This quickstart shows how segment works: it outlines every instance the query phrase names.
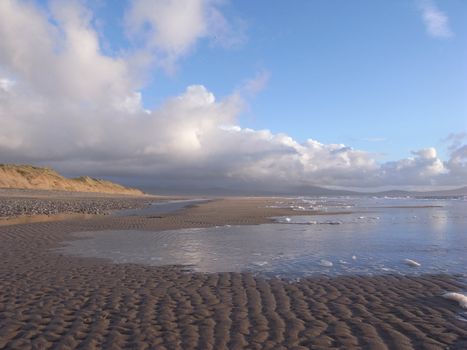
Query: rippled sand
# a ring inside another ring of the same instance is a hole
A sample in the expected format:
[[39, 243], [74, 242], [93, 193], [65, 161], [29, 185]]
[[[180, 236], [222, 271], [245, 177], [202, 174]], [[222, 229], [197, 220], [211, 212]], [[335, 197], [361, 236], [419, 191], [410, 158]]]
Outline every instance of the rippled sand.
[[421, 349], [467, 348], [467, 324], [459, 319], [460, 308], [455, 302], [440, 297], [446, 291], [460, 292], [464, 286], [452, 276], [386, 277], [351, 277], [303, 279], [293, 283], [276, 279], [264, 279], [241, 273], [198, 274], [185, 272], [176, 267], [150, 267], [142, 265], [116, 265], [103, 260], [63, 256], [49, 252], [71, 237], [71, 232], [114, 229], [141, 230], [175, 229], [187, 227], [202, 227], [229, 224], [254, 224], [268, 221], [267, 216], [292, 215], [287, 209], [264, 208], [265, 199], [232, 199], [211, 202], [182, 212], [155, 218], [133, 217], [109, 217], [81, 220], [27, 224], [0, 227], [0, 348], [83, 349], [152, 349], [326, 349], [330, 348]]

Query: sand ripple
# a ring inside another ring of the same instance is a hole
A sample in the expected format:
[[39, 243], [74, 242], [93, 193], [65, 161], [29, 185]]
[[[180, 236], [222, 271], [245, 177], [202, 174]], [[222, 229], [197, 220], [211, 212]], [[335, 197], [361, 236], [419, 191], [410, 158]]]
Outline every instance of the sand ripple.
[[456, 319], [459, 306], [441, 297], [444, 291], [460, 291], [463, 286], [451, 276], [406, 276], [315, 278], [291, 282], [278, 279], [267, 279], [237, 273], [201, 274], [186, 273], [175, 267], [150, 267], [139, 265], [114, 265], [102, 260], [75, 258], [49, 253], [50, 248], [55, 248], [74, 231], [81, 230], [177, 228], [187, 226], [219, 224], [216, 220], [237, 224], [240, 220], [254, 221], [226, 216], [216, 219], [201, 210], [192, 216], [180, 214], [158, 219], [130, 218], [106, 218], [84, 221], [56, 222], [0, 227], [0, 349], [242, 349], [422, 349], [467, 348], [467, 330], [464, 323]]

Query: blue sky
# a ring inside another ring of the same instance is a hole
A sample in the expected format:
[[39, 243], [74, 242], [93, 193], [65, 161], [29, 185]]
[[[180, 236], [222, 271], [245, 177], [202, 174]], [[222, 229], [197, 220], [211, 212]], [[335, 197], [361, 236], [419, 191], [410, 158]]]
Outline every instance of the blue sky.
[[[226, 4], [221, 7], [225, 15], [237, 22], [244, 36], [243, 42], [233, 47], [223, 48], [204, 39], [188, 56], [181, 59], [175, 74], [155, 72], [151, 83], [143, 91], [144, 104], [151, 108], [160, 104], [169, 96], [178, 94], [191, 84], [203, 84], [218, 96], [228, 95], [244, 81], [261, 72], [266, 72], [271, 76], [264, 90], [249, 100], [249, 107], [241, 116], [241, 126], [287, 133], [300, 141], [312, 138], [327, 143], [343, 143], [380, 154], [385, 159], [395, 160], [408, 155], [412, 149], [435, 146], [442, 152], [446, 145], [441, 141], [451, 133], [467, 129], [467, 2], [451, 0], [439, 1], [438, 8], [448, 15], [453, 35], [448, 38], [434, 38], [428, 35], [416, 1], [399, 0], [319, 1], [270, 1], [249, 1], [243, 0]], [[125, 0], [97, 7], [111, 49], [115, 51], [126, 49], [129, 44], [124, 34], [122, 17], [128, 4]]]
[[56, 0], [9, 0], [0, 3], [0, 156], [4, 161], [25, 162], [55, 167], [71, 175], [85, 173], [92, 175], [131, 179], [144, 178], [146, 182], [177, 182], [187, 184], [206, 181], [215, 186], [293, 186], [312, 185], [346, 187], [411, 187], [456, 186], [467, 184], [467, 4], [464, 0], [298, 0], [294, 1], [202, 0], [76, 0], [64, 2]]

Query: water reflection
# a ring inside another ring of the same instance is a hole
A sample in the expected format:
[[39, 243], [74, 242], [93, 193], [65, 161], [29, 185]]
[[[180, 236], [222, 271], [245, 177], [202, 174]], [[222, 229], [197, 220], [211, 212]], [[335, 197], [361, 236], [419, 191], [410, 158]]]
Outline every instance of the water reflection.
[[[410, 274], [447, 272], [465, 274], [467, 264], [467, 201], [447, 201], [443, 207], [422, 207], [413, 208], [389, 206], [377, 208], [366, 203], [348, 203], [359, 211], [337, 216], [309, 216], [291, 217], [289, 221], [278, 217], [278, 223], [253, 226], [229, 226], [201, 229], [187, 229], [161, 232], [115, 231], [80, 233], [90, 239], [73, 241], [60, 250], [64, 253], [84, 256], [109, 258], [118, 263], [142, 263], [152, 265], [190, 265], [194, 270], [203, 272], [250, 271], [267, 275], [278, 275], [291, 277], [326, 273], [330, 275], [349, 274], [371, 274], [394, 273]], [[403, 262], [407, 258], [420, 263], [421, 267], [412, 267]]]
[[185, 199], [181, 200], [175, 200], [156, 202], [152, 203], [148, 206], [143, 208], [117, 210], [112, 213], [113, 216], [155, 216], [163, 214], [172, 213], [176, 211], [181, 210], [189, 206], [199, 204], [208, 201], [207, 199]]

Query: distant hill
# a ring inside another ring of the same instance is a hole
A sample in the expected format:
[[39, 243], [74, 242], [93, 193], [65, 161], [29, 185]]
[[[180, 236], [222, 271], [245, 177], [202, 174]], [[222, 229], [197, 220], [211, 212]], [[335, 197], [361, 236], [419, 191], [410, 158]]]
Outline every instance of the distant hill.
[[385, 196], [390, 197], [442, 197], [463, 196], [467, 196], [467, 186], [449, 190], [427, 191], [420, 191], [392, 190], [375, 192], [361, 191], [355, 191], [330, 189], [314, 186], [305, 186], [296, 188], [290, 193], [295, 195], [322, 196], [359, 196], [363, 195], [368, 196], [376, 196], [381, 197]]
[[404, 197], [408, 196], [413, 197], [450, 197], [463, 196], [467, 196], [467, 187], [463, 187], [449, 190], [425, 191], [411, 191], [393, 190], [374, 193], [373, 194], [378, 196], [397, 197]]
[[57, 190], [80, 192], [89, 192], [113, 194], [140, 195], [144, 193], [137, 189], [125, 187], [121, 185], [105, 180], [92, 178], [87, 176], [75, 178], [65, 178], [52, 169], [37, 167], [28, 165], [0, 164], [0, 188], [19, 189]]
[[292, 194], [304, 196], [348, 196], [366, 194], [359, 192], [347, 190], [331, 189], [326, 188], [317, 186], [300, 186], [294, 188], [291, 192]]
[[148, 186], [144, 189], [149, 193], [172, 195], [174, 194], [183, 195], [196, 195], [219, 196], [315, 196], [334, 197], [343, 196], [367, 196], [390, 197], [414, 197], [416, 198], [439, 197], [467, 196], [467, 186], [460, 188], [448, 190], [428, 191], [421, 191], [391, 190], [375, 192], [365, 191], [355, 191], [339, 189], [332, 189], [316, 186], [299, 186], [287, 189], [264, 189], [258, 188], [254, 189], [236, 188], [213, 187], [207, 188], [199, 188], [186, 186], [170, 187], [154, 187]]
[[436, 196], [467, 196], [467, 186], [464, 187], [450, 190], [435, 191], [427, 192], [427, 195]]

